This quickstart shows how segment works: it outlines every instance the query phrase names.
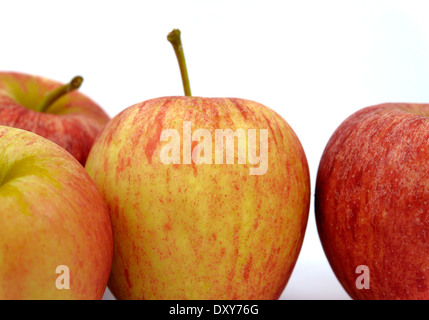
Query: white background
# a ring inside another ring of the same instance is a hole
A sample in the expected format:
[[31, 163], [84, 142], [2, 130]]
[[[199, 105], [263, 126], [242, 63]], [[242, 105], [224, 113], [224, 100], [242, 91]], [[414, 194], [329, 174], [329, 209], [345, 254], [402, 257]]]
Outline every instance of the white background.
[[[43, 76], [65, 82], [78, 73], [85, 78], [81, 91], [100, 104], [111, 117], [132, 104], [156, 97], [183, 94], [179, 70], [173, 50], [165, 35], [174, 28], [181, 29], [193, 95], [211, 97], [238, 97], [258, 101], [275, 110], [292, 126], [300, 139], [308, 158], [312, 181], [312, 205], [304, 244], [295, 269], [281, 299], [349, 299], [332, 272], [320, 245], [314, 218], [314, 185], [319, 161], [325, 146], [332, 133], [345, 118], [362, 107], [385, 102], [429, 102], [429, 1], [287, 1], [251, 0], [235, 1], [173, 1], [91, 1], [85, 0], [63, 1], [1, 1], [0, 3], [0, 70], [18, 71]], [[112, 298], [110, 293], [106, 292], [104, 299]]]

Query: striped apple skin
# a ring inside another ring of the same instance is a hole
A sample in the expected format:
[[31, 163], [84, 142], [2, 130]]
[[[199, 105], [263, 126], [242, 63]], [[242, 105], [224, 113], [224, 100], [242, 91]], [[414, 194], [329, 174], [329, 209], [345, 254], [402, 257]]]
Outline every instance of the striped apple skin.
[[[258, 103], [241, 99], [185, 97], [163, 97], [137, 104], [125, 110], [110, 121], [96, 140], [88, 158], [86, 169], [98, 186], [109, 207], [114, 231], [114, 259], [109, 285], [116, 298], [121, 299], [278, 299], [284, 289], [297, 259], [303, 239], [309, 211], [310, 187], [309, 171], [303, 148], [290, 126], [274, 111]], [[184, 121], [191, 121], [193, 131], [200, 128], [209, 129], [214, 136], [215, 129], [268, 129], [268, 169], [264, 175], [249, 175], [249, 169], [255, 165], [237, 163], [237, 151], [234, 164], [164, 164], [160, 158], [161, 149], [167, 143], [159, 140], [163, 129], [175, 129], [181, 133]]]
[[[108, 209], [96, 186], [84, 169], [73, 156], [56, 144], [31, 132], [15, 128], [0, 126], [0, 300], [96, 300], [102, 298], [107, 285], [111, 267], [113, 250], [112, 228]], [[70, 285], [68, 289], [57, 288], [57, 281], [63, 274], [57, 272], [57, 266], [68, 266]]]
[[44, 113], [36, 110], [46, 94], [59, 87], [61, 83], [46, 78], [15, 72], [0, 72], [0, 125], [13, 127], [30, 131], [50, 140], [64, 148], [76, 158], [84, 166], [95, 138], [99, 132], [110, 119], [100, 106], [79, 91], [70, 92], [57, 100]]
[[[328, 259], [338, 279], [353, 299], [429, 299], [429, 104], [388, 103], [362, 109], [345, 120], [334, 133], [327, 145], [320, 162], [316, 185], [315, 208], [319, 235]], [[358, 289], [355, 282], [362, 273], [356, 273], [356, 268], [361, 265], [369, 267], [369, 289]]]

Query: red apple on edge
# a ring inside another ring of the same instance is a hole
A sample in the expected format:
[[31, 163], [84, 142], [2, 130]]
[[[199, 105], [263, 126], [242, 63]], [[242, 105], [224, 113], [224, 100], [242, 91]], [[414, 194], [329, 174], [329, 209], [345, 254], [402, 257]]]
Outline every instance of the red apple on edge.
[[68, 151], [84, 166], [91, 147], [96, 136], [109, 119], [108, 115], [93, 101], [81, 93], [77, 92], [69, 92], [78, 88], [82, 81], [82, 77], [75, 77], [69, 84], [63, 85], [57, 82], [41, 77], [11, 72], [0, 72], [0, 125], [10, 126], [34, 132], [56, 143]]
[[[365, 108], [357, 112], [344, 121], [331, 138], [323, 154], [319, 168], [316, 186], [316, 217], [320, 238], [327, 257], [337, 277], [350, 296], [355, 299], [429, 299], [429, 104], [390, 103]], [[366, 283], [367, 288], [361, 286]]]
[[108, 209], [97, 188], [84, 169], [70, 154], [56, 144], [33, 133], [23, 130], [10, 127], [0, 126], [0, 299], [101, 299], [106, 288], [111, 266], [113, 245], [111, 224]]
[[[158, 98], [137, 104], [125, 110], [109, 122], [97, 138], [88, 158], [86, 169], [99, 188], [109, 207], [114, 232], [114, 255], [109, 287], [117, 299], [277, 299], [284, 289], [297, 259], [305, 232], [309, 209], [310, 183], [307, 161], [299, 140], [289, 125], [274, 111], [258, 103], [241, 99], [187, 97]], [[171, 35], [183, 71], [183, 53], [180, 49], [180, 33], [174, 31]], [[189, 82], [185, 80], [185, 93], [190, 96]], [[219, 139], [221, 131], [230, 137]]]

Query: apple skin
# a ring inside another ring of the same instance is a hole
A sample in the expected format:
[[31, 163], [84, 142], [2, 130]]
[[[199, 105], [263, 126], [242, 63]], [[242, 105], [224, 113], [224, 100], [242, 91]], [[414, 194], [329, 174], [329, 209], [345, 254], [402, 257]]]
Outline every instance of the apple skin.
[[[112, 220], [114, 239], [114, 256], [109, 286], [116, 299], [278, 299], [284, 289], [297, 259], [304, 235], [309, 211], [310, 181], [306, 157], [297, 136], [286, 122], [273, 111], [258, 103], [240, 99], [188, 97], [164, 97], [146, 101], [128, 108], [111, 120], [97, 138], [88, 158], [86, 169], [97, 185], [108, 205]], [[171, 128], [182, 132], [183, 121], [191, 121], [193, 129], [204, 128], [209, 130], [247, 128], [268, 129], [268, 171], [263, 175], [249, 175], [249, 164], [226, 164], [163, 164], [160, 159], [160, 151], [165, 142], [159, 142], [162, 130]]]
[[60, 86], [58, 82], [37, 76], [13, 72], [0, 72], [0, 125], [15, 127], [33, 132], [54, 142], [68, 151], [83, 165], [92, 146], [94, 139], [99, 132], [110, 119], [108, 115], [92, 100], [78, 91], [71, 92], [60, 98], [50, 106], [46, 112], [40, 112], [36, 110], [45, 95]]
[[[429, 139], [429, 104], [388, 103], [362, 109], [345, 120], [335, 132], [327, 145], [320, 162], [316, 184], [315, 207], [317, 224], [320, 238], [327, 257], [338, 279], [350, 296], [355, 299], [429, 299]], [[357, 289], [356, 280], [361, 273], [355, 273], [358, 265], [367, 265], [370, 272], [370, 289]]]
[[[97, 188], [84, 169], [71, 155], [62, 148], [48, 140], [28, 131], [4, 126], [0, 126], [0, 295], [0, 300], [57, 299], [101, 299], [106, 288], [111, 267], [113, 248], [112, 230], [108, 209]], [[56, 282], [60, 274], [55, 273], [58, 265], [67, 265], [70, 271], [70, 289], [57, 289]]]

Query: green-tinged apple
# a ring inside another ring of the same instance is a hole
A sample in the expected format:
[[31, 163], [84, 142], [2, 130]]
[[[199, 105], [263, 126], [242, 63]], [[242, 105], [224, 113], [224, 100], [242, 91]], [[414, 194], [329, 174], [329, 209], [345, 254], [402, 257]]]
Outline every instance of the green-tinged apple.
[[326, 147], [320, 163], [316, 185], [316, 216], [319, 234], [327, 257], [338, 279], [352, 298], [357, 299], [429, 299], [429, 104], [388, 103], [362, 109], [345, 120], [335, 132]]
[[113, 247], [112, 230], [108, 209], [95, 184], [75, 158], [56, 144], [36, 134], [23, 130], [0, 125], [0, 299], [101, 299], [106, 288], [112, 261]]
[[302, 146], [290, 126], [274, 111], [256, 102], [234, 98], [213, 98], [191, 97], [178, 30], [174, 30], [168, 38], [175, 48], [181, 68], [186, 96], [164, 97], [142, 102], [128, 108], [112, 119], [98, 136], [88, 158], [86, 168], [107, 202], [111, 215], [114, 238], [114, 255], [109, 287], [117, 299], [278, 299], [284, 289], [297, 259], [305, 232], [309, 208], [310, 186], [308, 165]]
[[44, 137], [56, 143], [71, 153], [83, 166], [96, 136], [110, 118], [96, 103], [82, 93], [75, 91], [81, 84], [83, 79], [79, 76], [75, 77], [68, 84], [62, 85], [55, 81], [36, 76], [12, 72], [0, 72], [0, 125], [9, 126], [31, 131]]

